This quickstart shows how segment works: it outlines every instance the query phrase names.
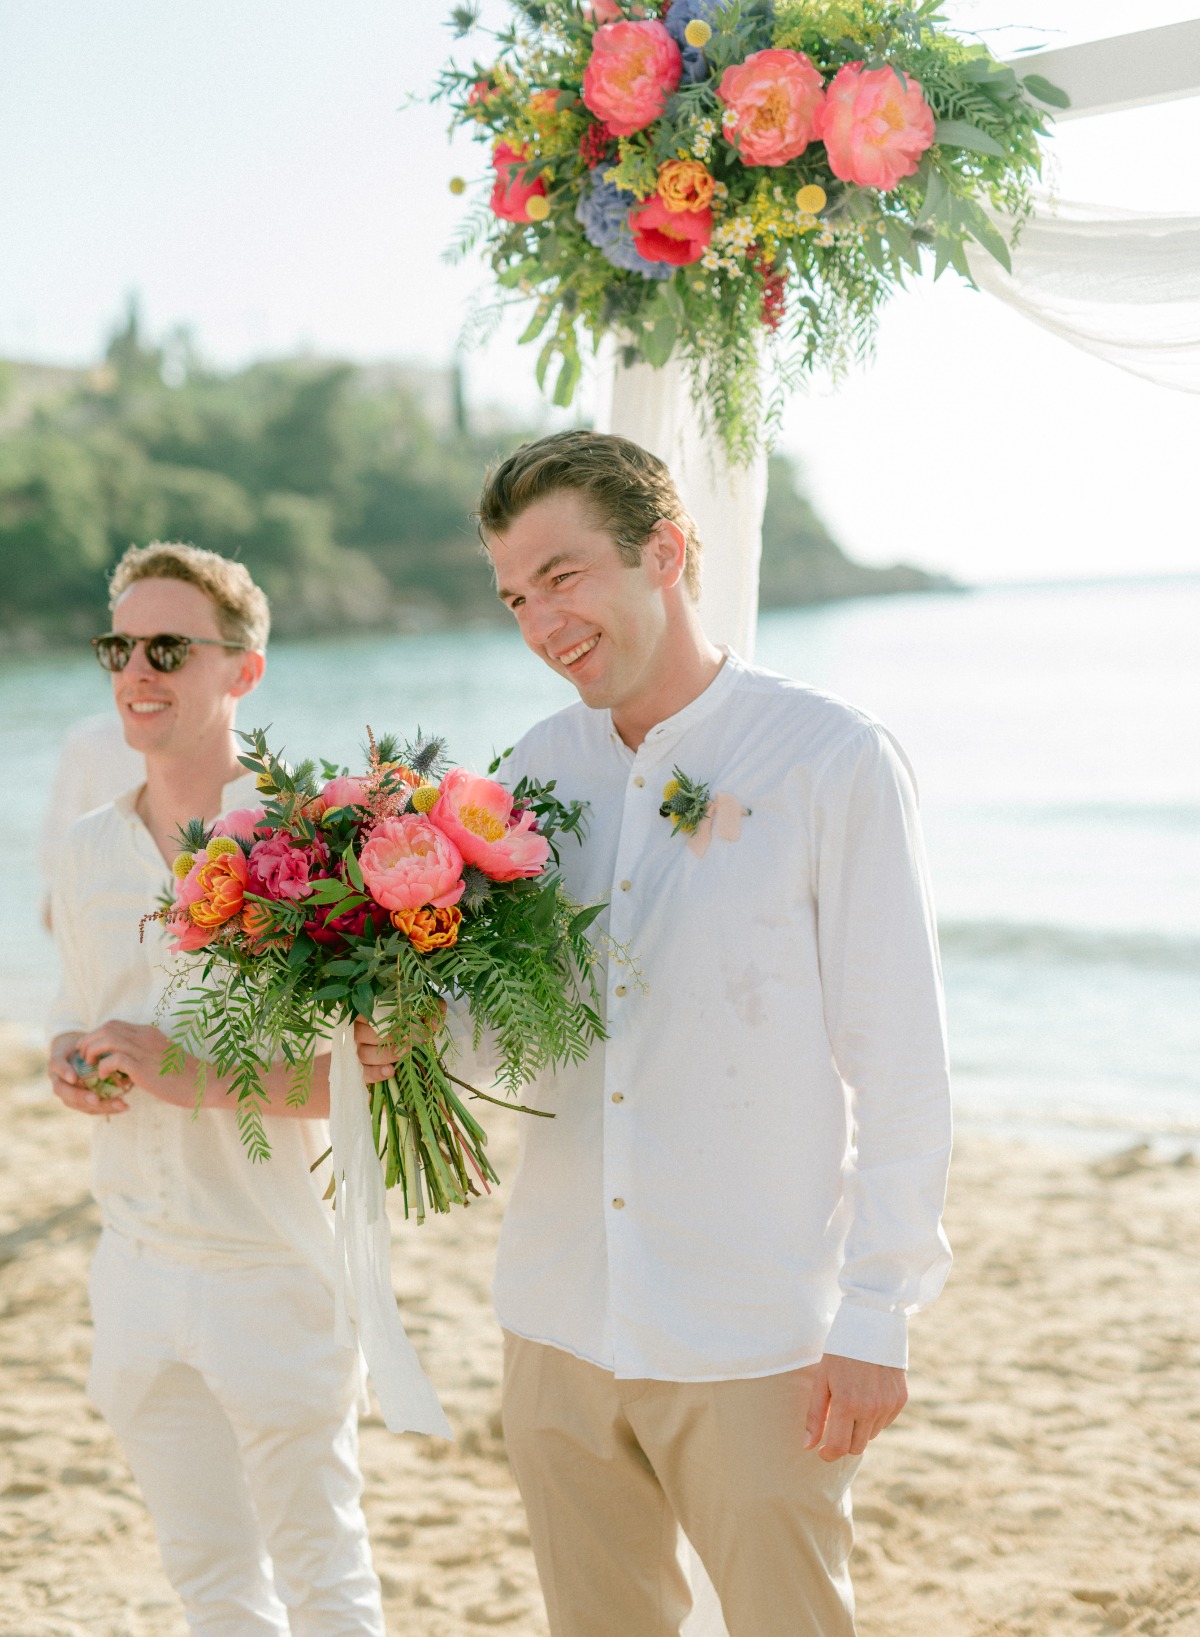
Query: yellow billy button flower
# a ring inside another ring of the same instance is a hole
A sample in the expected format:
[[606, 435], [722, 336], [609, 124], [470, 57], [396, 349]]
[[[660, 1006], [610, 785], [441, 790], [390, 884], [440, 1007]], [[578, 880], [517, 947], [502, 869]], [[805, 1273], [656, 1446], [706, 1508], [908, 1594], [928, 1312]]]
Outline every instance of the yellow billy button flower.
[[410, 797], [414, 810], [421, 814], [427, 814], [437, 802], [440, 796], [440, 789], [433, 785], [423, 785], [413, 790]]
[[526, 202], [526, 211], [530, 220], [534, 222], [544, 221], [549, 217], [551, 209], [548, 199], [543, 195], [534, 195]]
[[466, 190], [467, 184], [465, 179], [460, 176], [453, 176], [449, 182], [449, 191], [454, 195], [462, 195]]
[[684, 37], [688, 45], [698, 48], [702, 48], [708, 43], [712, 36], [712, 28], [706, 21], [700, 18], [694, 18], [685, 26]]
[[672, 778], [663, 788], [662, 795], [664, 802], [669, 802], [680, 792], [681, 788], [679, 780]]
[[195, 855], [185, 850], [177, 856], [172, 865], [172, 873], [178, 880], [184, 880], [190, 872], [195, 863]]
[[214, 837], [208, 843], [205, 850], [208, 861], [214, 861], [223, 855], [240, 852], [239, 844], [232, 837]]
[[824, 208], [827, 202], [827, 196], [825, 190], [817, 184], [808, 184], [799, 188], [795, 196], [795, 203], [798, 210], [805, 214], [816, 215]]

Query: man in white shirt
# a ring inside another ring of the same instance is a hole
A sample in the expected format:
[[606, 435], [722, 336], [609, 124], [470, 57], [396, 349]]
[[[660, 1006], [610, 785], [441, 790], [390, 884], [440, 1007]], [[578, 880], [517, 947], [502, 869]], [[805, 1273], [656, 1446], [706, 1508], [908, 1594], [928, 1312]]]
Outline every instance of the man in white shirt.
[[[583, 903], [606, 899], [610, 955], [606, 964], [607, 1043], [539, 1087], [534, 1099], [556, 1117], [524, 1124], [522, 1160], [502, 1230], [494, 1293], [505, 1340], [504, 1422], [508, 1452], [524, 1498], [554, 1637], [677, 1637], [690, 1599], [675, 1553], [680, 1525], [714, 1582], [731, 1637], [848, 1637], [853, 1631], [849, 1484], [867, 1443], [898, 1416], [906, 1400], [906, 1318], [937, 1296], [951, 1261], [940, 1223], [951, 1137], [938, 953], [910, 768], [889, 733], [858, 710], [717, 650], [698, 622], [699, 540], [664, 465], [628, 440], [576, 430], [521, 448], [488, 479], [479, 524], [505, 602], [533, 653], [577, 687], [581, 702], [534, 726], [503, 765], [506, 784], [531, 774], [590, 804], [586, 843], [562, 849], [567, 889]], [[660, 811], [678, 774], [700, 787], [692, 833]], [[368, 1065], [390, 1055], [360, 1028], [360, 1055]]]
[[[324, 1066], [303, 1109], [288, 1108], [282, 1071], [269, 1077], [271, 1159], [254, 1166], [244, 1149], [226, 1084], [209, 1071], [196, 1114], [199, 1063], [176, 1075], [159, 1072], [167, 1038], [158, 1025], [172, 965], [162, 925], [150, 925], [139, 943], [139, 924], [169, 883], [180, 823], [258, 805], [253, 778], [238, 765], [234, 730], [237, 703], [262, 677], [269, 616], [265, 599], [242, 566], [189, 546], [155, 545], [125, 553], [112, 584], [113, 631], [97, 641], [127, 741], [145, 756], [146, 782], [79, 820], [59, 844], [53, 872], [53, 925], [64, 977], [52, 1024], [51, 1073], [54, 1090], [67, 1106], [94, 1117], [93, 1184], [104, 1227], [89, 1281], [95, 1332], [88, 1390], [122, 1444], [154, 1519], [166, 1572], [183, 1601], [190, 1630], [206, 1637], [383, 1637], [383, 1615], [361, 1507], [357, 1452], [358, 1358], [334, 1338], [332, 1223], [310, 1166], [327, 1147], [328, 1073]], [[125, 1088], [105, 1102], [77, 1070], [81, 1059]]]

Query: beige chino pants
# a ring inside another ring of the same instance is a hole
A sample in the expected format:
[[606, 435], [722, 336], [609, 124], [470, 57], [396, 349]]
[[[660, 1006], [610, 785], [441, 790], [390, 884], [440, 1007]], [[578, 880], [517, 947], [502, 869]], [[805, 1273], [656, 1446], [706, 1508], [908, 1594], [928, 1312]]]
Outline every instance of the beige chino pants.
[[554, 1348], [505, 1333], [503, 1420], [507, 1450], [526, 1509], [552, 1637], [678, 1637], [692, 1600], [676, 1554], [680, 1526], [696, 1549], [718, 1593], [730, 1637], [854, 1637], [853, 1600], [848, 1570], [852, 1536], [849, 1490], [859, 1457], [828, 1463], [803, 1448], [807, 1407], [815, 1366], [758, 1379], [695, 1383], [623, 1379]]

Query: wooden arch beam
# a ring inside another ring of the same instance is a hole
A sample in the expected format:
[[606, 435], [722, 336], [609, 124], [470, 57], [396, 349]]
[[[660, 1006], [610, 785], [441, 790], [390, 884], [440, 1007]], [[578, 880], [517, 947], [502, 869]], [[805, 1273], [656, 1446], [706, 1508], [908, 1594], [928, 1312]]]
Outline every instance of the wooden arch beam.
[[1034, 71], [1062, 88], [1071, 97], [1070, 109], [1054, 112], [1059, 121], [1157, 104], [1200, 94], [1200, 18], [1067, 47], [1023, 54], [1010, 60], [1010, 66], [1020, 75]]

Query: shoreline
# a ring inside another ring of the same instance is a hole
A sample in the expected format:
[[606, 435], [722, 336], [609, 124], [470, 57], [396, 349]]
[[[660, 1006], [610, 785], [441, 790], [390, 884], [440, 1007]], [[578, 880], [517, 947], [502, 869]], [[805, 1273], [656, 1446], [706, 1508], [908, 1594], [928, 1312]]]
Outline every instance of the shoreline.
[[[1194, 1226], [1200, 1170], [1147, 1155], [1099, 1159], [967, 1133], [961, 1133], [946, 1221], [957, 1262], [944, 1296], [914, 1323], [910, 1404], [897, 1425], [872, 1446], [855, 1487], [859, 1637], [1071, 1637], [1122, 1630], [1184, 1637], [1200, 1629], [1200, 1327]], [[36, 1052], [4, 1030], [0, 1098], [7, 1139], [0, 1153], [0, 1487], [8, 1504], [0, 1545], [0, 1626], [12, 1637], [183, 1637], [184, 1622], [160, 1568], [149, 1519], [111, 1434], [83, 1395], [89, 1339], [84, 1278], [98, 1223], [87, 1189], [86, 1124], [52, 1100]], [[375, 1415], [361, 1423], [365, 1502], [391, 1630], [412, 1637], [470, 1637], [487, 1626], [535, 1637], [547, 1632], [519, 1499], [506, 1463], [499, 1418], [500, 1339], [488, 1293], [502, 1195], [419, 1229], [394, 1220], [394, 1280], [407, 1324], [458, 1434], [455, 1444], [389, 1435]], [[492, 1131], [498, 1170], [512, 1176], [517, 1122], [497, 1112]]]

